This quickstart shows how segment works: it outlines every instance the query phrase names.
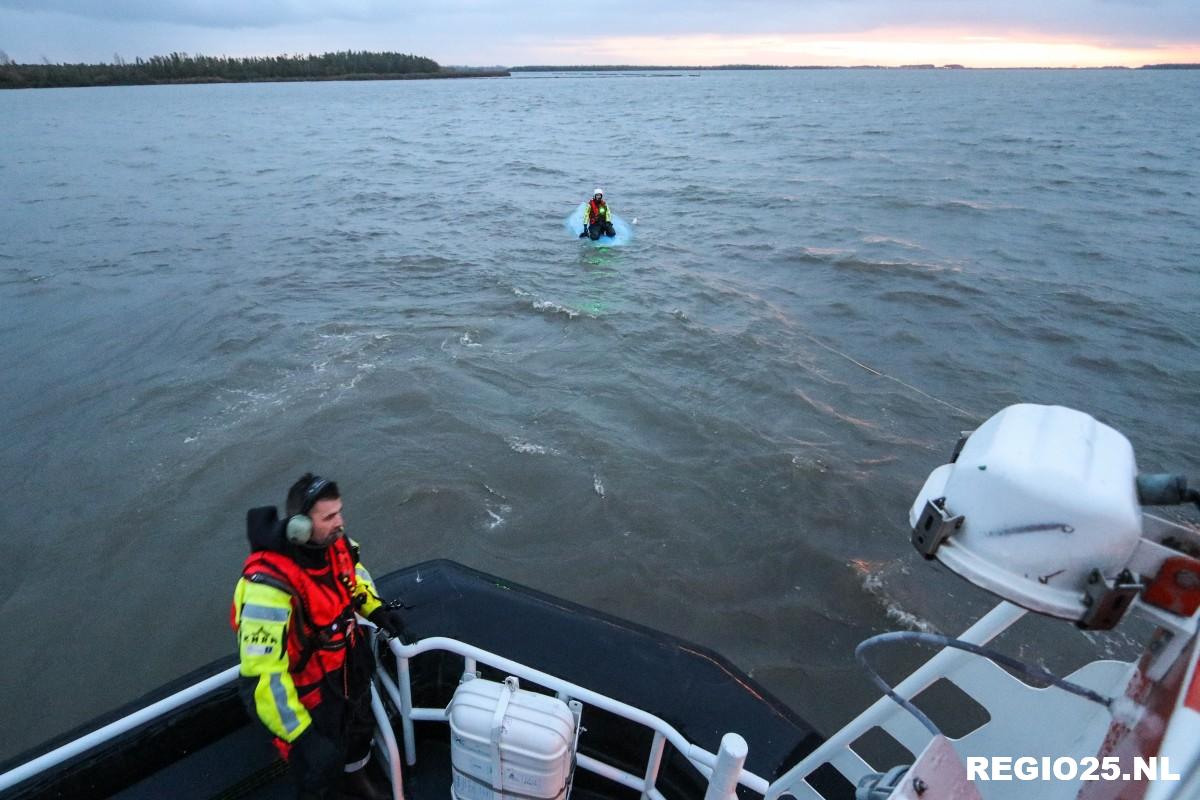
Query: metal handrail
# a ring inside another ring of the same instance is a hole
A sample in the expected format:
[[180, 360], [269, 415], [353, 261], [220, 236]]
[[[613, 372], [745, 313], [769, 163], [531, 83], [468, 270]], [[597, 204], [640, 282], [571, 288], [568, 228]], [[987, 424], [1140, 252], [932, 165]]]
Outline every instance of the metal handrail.
[[[406, 646], [395, 639], [389, 640], [389, 647], [397, 661], [397, 670], [401, 677], [396, 688], [401, 699], [408, 698], [400, 707], [404, 727], [406, 758], [410, 754], [411, 723], [413, 719], [446, 721], [446, 709], [429, 709], [411, 708], [408, 660], [424, 653], [438, 651], [452, 653], [463, 657], [468, 665], [479, 662], [645, 727], [671, 744], [709, 781], [716, 770], [720, 779], [729, 774], [728, 765], [737, 758], [736, 746], [727, 751], [724, 738], [719, 753], [714, 754], [690, 742], [671, 725], [657, 716], [586, 688], [460, 641], [445, 637], [431, 637]], [[583, 756], [578, 759], [579, 766], [634, 789], [641, 790], [644, 797], [660, 796], [654, 785], [657, 775], [657, 761], [661, 760], [661, 746], [652, 745], [645, 774], [637, 776]], [[770, 785], [767, 780], [745, 769], [738, 763], [736, 769], [736, 782], [761, 795], [765, 795]], [[409, 766], [416, 763], [414, 754]], [[393, 691], [384, 684], [390, 696]]]
[[233, 666], [226, 670], [152, 704], [55, 749], [0, 775], [0, 792], [11, 788], [40, 773], [84, 753], [160, 716], [170, 712], [236, 679], [241, 667]]
[[395, 736], [376, 688], [372, 683], [370, 687], [370, 701], [372, 713], [375, 719], [378, 731], [384, 740], [384, 748], [388, 754], [389, 777], [391, 788], [392, 800], [405, 800], [403, 789], [403, 777], [399, 762], [399, 756]]
[[[764, 794], [765, 800], [775, 800], [786, 794], [807, 790], [806, 796], [820, 797], [807, 783], [807, 776], [828, 762], [838, 769], [838, 756], [854, 752], [850, 745], [865, 733], [889, 716], [899, 711], [899, 707], [889, 698], [885, 696], [844, 726], [815, 750], [773, 782]], [[910, 699], [931, 685], [946, 673], [950, 665], [971, 657], [959, 650], [943, 649], [894, 688], [903, 697]], [[1027, 610], [1006, 602], [1001, 602], [960, 636], [961, 640], [975, 644], [986, 644], [1023, 617]]]
[[[638, 791], [648, 800], [664, 800], [656, 784], [664, 746], [667, 741], [686, 758], [706, 780], [712, 780], [714, 771], [722, 781], [736, 772], [736, 782], [761, 795], [766, 795], [769, 782], [739, 765], [735, 746], [731, 752], [725, 747], [727, 736], [716, 755], [690, 742], [672, 726], [655, 715], [567, 681], [454, 639], [434, 637], [409, 645], [402, 645], [394, 638], [388, 644], [397, 657], [398, 681], [393, 681], [383, 669], [375, 674], [391, 700], [401, 711], [406, 762], [411, 766], [415, 764], [415, 746], [413, 742], [413, 721], [448, 721], [445, 709], [413, 708], [408, 659], [427, 652], [442, 651], [462, 655], [472, 670], [480, 662], [650, 729], [654, 734], [645, 771], [642, 775], [634, 775], [587, 756], [578, 756], [579, 767]], [[237, 679], [241, 667], [234, 666], [74, 740], [0, 775], [0, 791], [6, 790], [179, 708]], [[388, 744], [389, 765], [393, 779], [401, 774], [398, 749]], [[394, 780], [394, 790], [400, 792], [399, 782]]]

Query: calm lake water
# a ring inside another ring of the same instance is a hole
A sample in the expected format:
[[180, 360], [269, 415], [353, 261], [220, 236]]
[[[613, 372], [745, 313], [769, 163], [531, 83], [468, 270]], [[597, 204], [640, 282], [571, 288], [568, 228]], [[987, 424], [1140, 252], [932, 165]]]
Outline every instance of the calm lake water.
[[[0, 563], [2, 756], [11, 755], [232, 650], [227, 604], [245, 552], [244, 510], [282, 499], [288, 484], [308, 468], [341, 482], [351, 531], [374, 573], [444, 556], [678, 635], [720, 651], [828, 733], [874, 697], [851, 657], [856, 642], [883, 629], [923, 627], [958, 633], [990, 600], [910, 549], [905, 513], [928, 471], [947, 459], [958, 434], [1014, 401], [1062, 404], [1085, 410], [1130, 437], [1143, 470], [1199, 473], [1197, 409], [1200, 398], [1200, 71], [841, 71], [529, 76], [490, 80], [139, 87], [0, 92], [0, 388], [5, 557]], [[597, 184], [635, 233], [628, 245], [602, 249], [576, 240], [563, 221]], [[1128, 637], [1085, 636], [1049, 624], [1040, 642], [1121, 654]], [[1037, 641], [1020, 654], [1043, 661]]]

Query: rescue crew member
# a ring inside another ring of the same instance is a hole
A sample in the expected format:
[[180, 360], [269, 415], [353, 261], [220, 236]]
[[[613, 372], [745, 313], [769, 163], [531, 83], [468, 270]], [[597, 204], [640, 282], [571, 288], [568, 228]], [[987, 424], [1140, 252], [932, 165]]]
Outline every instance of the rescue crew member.
[[612, 222], [612, 215], [604, 199], [604, 194], [601, 188], [596, 188], [592, 197], [586, 205], [584, 219], [584, 228], [579, 238], [587, 236], [592, 240], [598, 240], [602, 234], [608, 237], [615, 237], [616, 232]]
[[238, 637], [242, 697], [269, 731], [289, 766], [301, 800], [314, 800], [338, 797], [391, 798], [385, 779], [368, 771], [374, 726], [370, 706], [370, 680], [375, 660], [363, 627], [356, 622], [356, 613], [364, 615], [391, 635], [399, 635], [401, 625], [391, 609], [382, 603], [369, 572], [359, 560], [357, 544], [344, 536], [343, 505], [337, 483], [307, 472], [288, 490], [285, 521], [279, 519], [275, 506], [251, 509], [246, 516], [251, 549], [234, 592], [231, 621]]

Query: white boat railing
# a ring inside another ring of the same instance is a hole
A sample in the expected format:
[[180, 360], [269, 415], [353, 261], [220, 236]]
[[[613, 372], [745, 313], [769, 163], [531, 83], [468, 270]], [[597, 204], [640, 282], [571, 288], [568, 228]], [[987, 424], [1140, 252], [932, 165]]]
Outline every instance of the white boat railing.
[[[767, 780], [743, 768], [748, 746], [738, 733], [726, 733], [716, 754], [692, 743], [664, 720], [643, 710], [473, 646], [448, 638], [434, 637], [406, 646], [392, 639], [391, 647], [397, 658], [399, 680], [394, 680], [381, 669], [375, 676], [401, 714], [406, 764], [416, 765], [413, 721], [449, 722], [446, 708], [413, 708], [409, 659], [434, 650], [454, 653], [464, 658], [464, 672], [473, 673], [480, 662], [555, 692], [561, 698], [575, 700], [648, 728], [653, 734], [644, 772], [638, 776], [584, 754], [577, 755], [577, 766], [638, 792], [648, 800], [666, 800], [656, 786], [665, 746], [668, 742], [685, 757], [710, 784], [704, 800], [732, 800], [735, 785], [741, 784], [761, 795], [769, 789]], [[100, 746], [144, 724], [167, 715], [210, 692], [236, 681], [240, 667], [234, 666], [100, 728], [0, 775], [0, 792], [11, 788]], [[402, 798], [399, 749], [388, 725], [381, 725], [396, 798]], [[373, 712], [378, 723], [388, 720], [373, 689]]]
[[738, 783], [761, 795], [770, 788], [767, 780], [743, 768], [747, 750], [746, 742], [737, 733], [726, 733], [716, 754], [690, 742], [672, 726], [657, 716], [594, 691], [460, 641], [444, 637], [431, 637], [406, 646], [393, 638], [388, 644], [397, 661], [397, 679], [393, 680], [383, 669], [375, 673], [401, 716], [406, 764], [411, 767], [417, 763], [413, 725], [416, 721], [448, 722], [448, 708], [413, 708], [409, 660], [421, 654], [438, 651], [455, 654], [464, 658], [464, 675], [473, 675], [479, 663], [555, 692], [562, 699], [570, 699], [609, 713], [649, 729], [654, 733], [643, 774], [636, 775], [586, 755], [577, 754], [576, 766], [641, 793], [642, 800], [666, 800], [656, 786], [665, 744], [669, 743], [689, 761], [708, 782], [705, 800], [729, 800], [734, 797], [733, 789]]
[[[822, 800], [822, 796], [806, 781], [811, 775], [826, 764], [833, 766], [852, 784], [873, 770], [851, 745], [875, 727], [886, 727], [891, 720], [911, 721], [911, 716], [885, 695], [836, 733], [772, 784], [764, 800], [775, 800], [786, 795], [802, 800]], [[967, 660], [976, 660], [980, 657], [959, 650], [943, 649], [894, 688], [898, 695], [910, 700], [945, 676], [954, 666]], [[1024, 616], [1026, 610], [1005, 602], [999, 604], [958, 638], [972, 644], [985, 645]], [[898, 739], [903, 743], [910, 738], [905, 731]], [[920, 753], [923, 746], [909, 748], [913, 753]], [[932, 738], [922, 729], [925, 739]], [[894, 736], [902, 731], [888, 731]]]
[[[636, 775], [586, 755], [577, 755], [577, 766], [641, 793], [642, 800], [664, 800], [656, 785], [666, 742], [686, 757], [708, 783], [705, 800], [731, 800], [739, 784], [769, 800], [790, 797], [800, 800], [826, 800], [808, 780], [826, 764], [837, 770], [852, 786], [876, 771], [854, 748], [859, 739], [876, 727], [884, 731], [914, 755], [922, 752], [933, 736], [891, 698], [884, 696], [773, 783], [743, 768], [749, 746], [737, 733], [726, 733], [716, 754], [700, 748], [659, 717], [609, 697], [458, 640], [436, 636], [407, 646], [390, 639], [389, 646], [396, 659], [396, 680], [381, 669], [375, 674], [400, 715], [406, 764], [416, 765], [413, 721], [448, 722], [449, 708], [414, 708], [412, 704], [410, 659], [431, 652], [451, 653], [464, 658], [463, 677], [474, 677], [480, 663], [551, 691], [560, 697], [605, 711], [654, 732], [643, 774]], [[1075, 743], [1084, 746], [1077, 756], [1092, 754], [1111, 720], [1107, 710], [1071, 694], [1052, 689], [1041, 689], [1025, 684], [988, 659], [958, 649], [944, 648], [899, 684], [894, 691], [910, 700], [945, 678], [981, 705], [990, 718], [953, 743], [960, 754], [997, 753], [1017, 742], [1026, 754], [1061, 756], [1064, 742], [1046, 731], [1075, 730]], [[961, 635], [958, 640], [983, 647], [1025, 616], [1027, 610], [1003, 601]], [[1124, 685], [1131, 664], [1102, 660], [1088, 664], [1070, 676], [1077, 683], [1110, 693]], [[987, 787], [986, 798], [1023, 798], [1025, 786], [997, 784]], [[1074, 797], [1075, 788], [1065, 781], [1048, 791], [1041, 786], [1041, 798]], [[397, 763], [392, 774], [401, 774]]]
[[[481, 664], [549, 690], [561, 698], [615, 715], [653, 733], [642, 773], [634, 774], [589, 755], [577, 754], [576, 766], [640, 793], [642, 800], [665, 800], [656, 785], [667, 743], [685, 757], [709, 784], [704, 800], [731, 800], [738, 784], [769, 800], [790, 797], [800, 800], [825, 800], [809, 781], [821, 767], [831, 766], [853, 785], [874, 770], [854, 748], [860, 738], [879, 727], [914, 755], [922, 751], [932, 735], [887, 696], [880, 699], [773, 783], [743, 767], [748, 745], [737, 733], [726, 733], [716, 754], [689, 741], [669, 723], [646, 711], [504, 657], [454, 639], [433, 636], [405, 646], [393, 638], [387, 643], [397, 662], [394, 676], [377, 669], [376, 681], [400, 715], [405, 763], [416, 765], [414, 721], [448, 722], [448, 708], [413, 707], [410, 660], [425, 653], [442, 652], [463, 657], [463, 674], [473, 676]], [[985, 658], [949, 648], [943, 649], [896, 687], [897, 694], [910, 700], [940, 680], [948, 679], [986, 709], [989, 720], [954, 742], [959, 754], [1003, 752], [1004, 744], [1020, 743], [1024, 754], [1063, 755], [1063, 740], [1049, 731], [1075, 730], [1074, 744], [1090, 746], [1078, 755], [1095, 753], [1093, 739], [1102, 738], [1109, 722], [1108, 711], [1073, 695], [1028, 686]], [[175, 710], [237, 679], [239, 668], [234, 666], [0, 775], [1, 792]], [[1018, 621], [1026, 611], [1003, 601], [958, 638], [971, 644], [985, 645]], [[1101, 660], [1079, 669], [1071, 680], [1110, 695], [1124, 686], [1131, 664]], [[374, 712], [383, 729], [396, 798], [400, 798], [401, 754], [377, 693]], [[1018, 784], [992, 783], [985, 798], [1020, 797]], [[1071, 784], [1064, 782], [1050, 788], [1066, 790]]]
[[239, 666], [234, 666], [191, 686], [74, 740], [0, 775], [0, 792], [7, 790], [41, 773], [84, 753], [144, 724], [165, 715], [210, 692], [234, 681], [239, 673]]
[[[944, 648], [894, 688], [898, 695], [910, 701], [942, 679], [950, 682], [984, 710], [988, 716], [976, 728], [950, 740], [961, 761], [973, 756], [1083, 757], [1095, 754], [1107, 732], [1112, 718], [1108, 708], [1054, 687], [1038, 688], [1020, 680], [989, 659], [957, 649]], [[864, 777], [885, 770], [873, 768], [855, 748], [856, 742], [877, 727], [915, 756], [923, 751], [934, 736], [905, 709], [885, 695], [772, 784], [763, 800], [791, 797], [800, 800], [823, 800], [823, 796], [808, 782], [813, 773], [829, 764], [853, 786]], [[1134, 665], [1120, 661], [1102, 660], [1088, 663], [1068, 676], [1072, 682], [1109, 696], [1122, 694]], [[1026, 615], [1027, 611], [1014, 605], [1003, 601], [957, 638], [970, 644], [985, 645]], [[994, 781], [975, 784], [985, 800], [1015, 800], [1032, 796], [1028, 785], [1020, 781]], [[1041, 800], [1064, 800], [1075, 797], [1080, 787], [1069, 780], [1038, 785], [1036, 796]]]

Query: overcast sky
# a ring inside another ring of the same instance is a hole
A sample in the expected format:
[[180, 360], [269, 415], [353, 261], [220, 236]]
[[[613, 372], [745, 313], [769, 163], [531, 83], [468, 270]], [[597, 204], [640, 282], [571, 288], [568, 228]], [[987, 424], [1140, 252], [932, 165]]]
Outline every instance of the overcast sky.
[[962, 63], [971, 66], [1089, 66], [1200, 60], [1200, 0], [725, 0], [628, 0], [533, 2], [526, 0], [0, 0], [0, 49], [17, 62], [94, 62], [180, 52], [235, 56], [358, 50], [393, 50], [431, 57], [444, 65], [602, 64], [609, 63], [712, 65], [725, 63], [840, 64]]

